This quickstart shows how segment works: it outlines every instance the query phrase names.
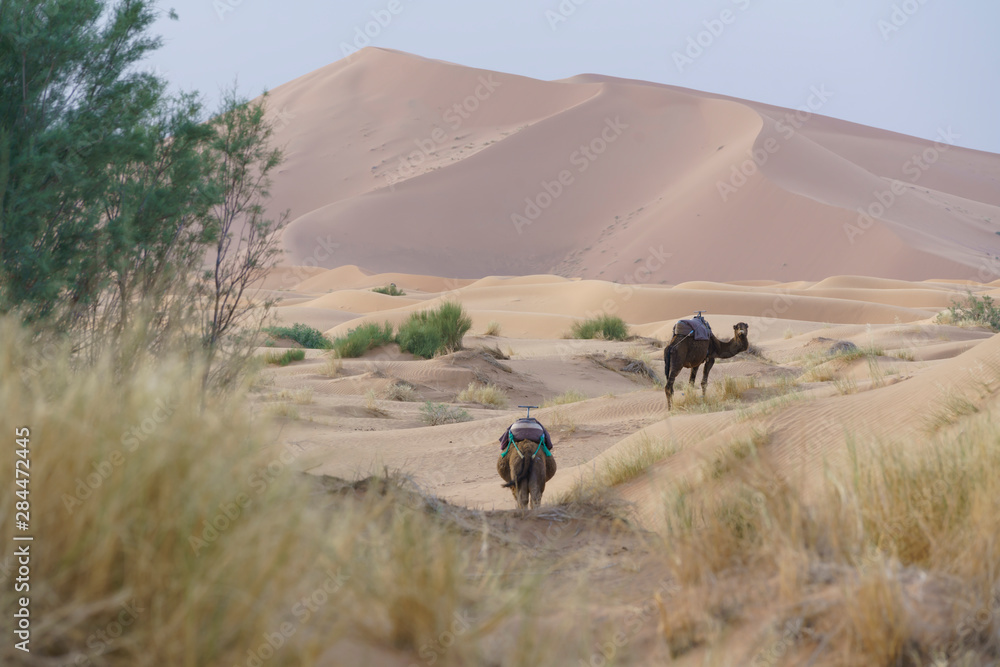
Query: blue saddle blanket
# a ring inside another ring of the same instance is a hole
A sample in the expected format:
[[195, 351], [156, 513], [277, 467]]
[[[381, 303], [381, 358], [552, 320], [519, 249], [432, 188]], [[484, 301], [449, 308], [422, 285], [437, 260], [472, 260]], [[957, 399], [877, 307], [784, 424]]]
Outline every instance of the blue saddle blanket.
[[710, 340], [712, 333], [709, 325], [705, 320], [698, 318], [694, 318], [678, 321], [674, 328], [674, 334], [684, 336], [688, 334], [693, 334], [693, 340], [700, 341]]

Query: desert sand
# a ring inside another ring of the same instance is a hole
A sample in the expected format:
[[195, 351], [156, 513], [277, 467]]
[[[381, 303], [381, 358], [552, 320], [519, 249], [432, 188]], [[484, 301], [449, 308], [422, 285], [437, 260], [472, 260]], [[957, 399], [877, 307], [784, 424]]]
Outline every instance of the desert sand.
[[[276, 308], [279, 321], [310, 323], [335, 338], [366, 321], [400, 322], [411, 313], [449, 299], [462, 303], [474, 321], [461, 351], [427, 360], [401, 353], [395, 344], [375, 349], [361, 358], [330, 361], [329, 353], [310, 349], [305, 360], [265, 372], [264, 382], [253, 393], [259, 406], [277, 416], [275, 439], [295, 454], [296, 467], [310, 474], [352, 480], [396, 470], [423, 492], [469, 510], [487, 511], [490, 530], [531, 545], [540, 533], [566, 527], [544, 513], [575, 487], [594, 483], [612, 460], [629, 457], [649, 442], [661, 443], [668, 453], [637, 477], [615, 486], [612, 493], [627, 503], [633, 527], [656, 535], [663, 527], [663, 494], [686, 476], [694, 476], [733, 442], [754, 432], [767, 433], [767, 443], [757, 452], [779, 475], [808, 489], [821, 479], [825, 467], [846, 460], [849, 442], [919, 444], [950, 418], [947, 406], [958, 400], [978, 411], [995, 401], [1000, 342], [987, 328], [937, 323], [937, 315], [958, 298], [993, 293], [995, 285], [940, 279], [918, 281], [839, 275], [816, 281], [690, 282], [673, 286], [627, 285], [546, 275], [454, 280], [425, 275], [372, 273], [352, 265], [320, 272], [271, 296], [291, 295]], [[576, 526], [573, 538], [553, 540], [550, 553], [581, 558], [591, 600], [603, 600], [591, 613], [617, 618], [649, 600], [649, 582], [671, 581], [655, 548], [635, 537], [605, 534], [605, 529], [585, 522]], [[495, 471], [499, 437], [525, 404], [547, 406], [532, 411], [552, 432], [559, 471], [546, 487], [542, 512], [516, 523], [513, 500]], [[678, 377], [674, 411], [667, 413], [663, 387], [662, 347], [677, 319], [691, 315], [695, 309], [705, 310], [716, 334], [727, 339], [735, 322], [748, 322], [755, 351], [715, 363], [706, 404], [687, 384], [687, 372]], [[618, 314], [629, 324], [633, 337], [626, 341], [565, 339], [572, 323], [599, 312]], [[746, 659], [769, 623], [764, 613], [713, 649], [737, 661]], [[667, 659], [657, 626], [650, 623], [630, 642], [628, 663]], [[509, 401], [506, 409], [459, 401], [456, 395], [470, 383], [500, 386]], [[420, 419], [426, 401], [468, 411], [470, 421], [429, 426]], [[357, 659], [392, 664], [404, 659], [374, 646], [359, 645]], [[656, 380], [622, 371], [623, 359], [643, 359], [655, 370]], [[847, 340], [866, 352], [853, 360], [830, 355], [832, 345]], [[386, 399], [386, 391], [399, 383], [413, 388], [408, 401]], [[393, 281], [406, 295], [392, 297], [370, 291]], [[676, 664], [702, 664], [706, 651], [693, 649]], [[550, 403], [570, 390], [580, 393], [574, 402], [556, 405]], [[484, 335], [487, 327], [499, 324], [499, 335]], [[737, 389], [723, 397], [728, 378]]]
[[[544, 509], [601, 479], [608, 469], [656, 442], [662, 453], [641, 474], [613, 486], [612, 493], [629, 507], [630, 538], [582, 523], [571, 539], [550, 541], [551, 554], [587, 553], [579, 576], [592, 581], [593, 618], [614, 618], [649, 600], [649, 582], [671, 580], [665, 565], [641, 535], [664, 535], [664, 497], [683, 479], [696, 477], [732, 443], [764, 434], [758, 454], [777, 475], [803, 489], [819, 488], [828, 466], [842, 463], [856, 443], [917, 446], [964, 414], [987, 410], [997, 395], [1000, 344], [989, 329], [938, 317], [965, 295], [1000, 296], [1000, 156], [953, 146], [949, 127], [935, 143], [821, 116], [824, 100], [836, 91], [804, 90], [802, 109], [786, 109], [652, 83], [589, 75], [548, 82], [451, 64], [384, 49], [368, 48], [269, 92], [287, 159], [273, 185], [272, 210], [293, 210], [283, 237], [286, 257], [257, 295], [276, 299], [279, 323], [303, 322], [336, 338], [367, 322], [400, 324], [414, 312], [457, 300], [473, 319], [462, 350], [426, 361], [401, 352], [394, 343], [343, 361], [314, 349], [300, 362], [266, 371], [253, 400], [276, 417], [275, 440], [294, 453], [298, 470], [350, 481], [397, 470], [423, 493], [476, 513], [485, 533], [499, 531], [514, 543], [561, 520]], [[527, 404], [554, 436], [559, 472], [546, 489], [542, 510], [519, 520], [495, 470], [497, 439]], [[718, 337], [728, 340], [737, 322], [747, 322], [752, 350], [715, 364], [706, 400], [679, 375], [673, 412], [665, 409], [662, 354], [676, 320], [704, 310]], [[688, 650], [678, 664], [738, 664], [767, 630], [768, 613], [760, 613], [710, 649]], [[603, 314], [621, 317], [631, 330], [627, 341], [569, 339], [572, 324]], [[660, 630], [650, 622], [631, 646], [627, 664], [665, 660]], [[467, 412], [468, 421], [430, 426], [422, 419], [427, 401]], [[461, 390], [489, 383], [503, 391], [506, 407], [458, 400]], [[356, 659], [392, 664], [404, 658], [361, 642]], [[645, 362], [655, 378], [623, 371], [629, 359]], [[393, 297], [371, 291], [392, 283], [406, 294]], [[856, 345], [856, 356], [836, 356], [832, 346]], [[407, 400], [391, 399], [402, 385]]]
[[[746, 285], [691, 283], [675, 286], [620, 286], [598, 280], [566, 280], [557, 276], [491, 277], [439, 292], [450, 281], [423, 275], [369, 274], [352, 266], [317, 274], [290, 289], [293, 304], [276, 308], [280, 321], [301, 321], [336, 337], [367, 321], [399, 323], [411, 313], [451, 299], [461, 302], [474, 320], [463, 351], [426, 361], [401, 352], [393, 345], [344, 361], [338, 373], [329, 375], [327, 354], [311, 350], [304, 361], [273, 371], [274, 387], [265, 391], [265, 402], [299, 402], [296, 418], [282, 425], [281, 440], [298, 448], [309, 471], [348, 478], [372, 474], [385, 467], [405, 471], [428, 492], [469, 507], [497, 510], [511, 506], [510, 493], [499, 486], [493, 465], [497, 452], [494, 441], [521, 412], [516, 404], [541, 405], [573, 388], [587, 399], [535, 411], [542, 423], [552, 423], [561, 470], [546, 492], [554, 497], [633, 440], [647, 435], [675, 442], [684, 451], [653, 471], [650, 477], [674, 475], [687, 459], [697, 460], [746, 420], [736, 408], [701, 415], [680, 410], [668, 415], [661, 386], [598, 362], [618, 356], [645, 358], [663, 380], [662, 348], [676, 320], [703, 309], [717, 334], [726, 339], [738, 320], [750, 324], [750, 341], [761, 349], [765, 358], [744, 353], [715, 365], [712, 387], [730, 376], [749, 378], [755, 384], [738, 403], [747, 410], [768, 399], [771, 385], [793, 383], [797, 400], [761, 418], [774, 434], [768, 451], [790, 474], [813, 470], [826, 458], [843, 449], [846, 424], [861, 437], [898, 437], [920, 433], [924, 418], [947, 393], [968, 391], [989, 372], [976, 372], [998, 352], [989, 330], [936, 324], [935, 316], [968, 290], [988, 294], [990, 285], [957, 285], [935, 280], [918, 282], [839, 276], [813, 283]], [[630, 342], [564, 339], [573, 323], [601, 310], [622, 316], [636, 337]], [[509, 395], [508, 410], [456, 402], [456, 395], [471, 383], [495, 383]], [[473, 421], [429, 427], [419, 421], [422, 401], [453, 404], [468, 409]], [[843, 362], [823, 357], [836, 340], [879, 351], [877, 359]], [[387, 401], [377, 398], [397, 381], [417, 389], [414, 402]], [[407, 295], [392, 297], [370, 291], [392, 281]], [[626, 485], [621, 493], [641, 505], [648, 479], [635, 490]], [[365, 407], [370, 389], [386, 414], [373, 413]], [[493, 364], [480, 349], [496, 348], [508, 358]], [[684, 373], [678, 380], [681, 401], [690, 396]], [[482, 335], [491, 321], [500, 324], [500, 336]], [[329, 327], [331, 310], [342, 322]], [[443, 470], [439, 461], [461, 462]]]

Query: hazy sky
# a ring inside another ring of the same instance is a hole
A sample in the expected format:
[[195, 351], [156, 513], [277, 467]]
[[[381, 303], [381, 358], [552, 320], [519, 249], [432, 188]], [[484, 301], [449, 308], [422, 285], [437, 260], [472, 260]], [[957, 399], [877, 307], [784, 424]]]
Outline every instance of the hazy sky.
[[312, 0], [166, 0], [159, 7], [176, 9], [179, 21], [160, 20], [155, 27], [166, 43], [149, 61], [180, 89], [201, 91], [212, 106], [220, 88], [238, 77], [241, 92], [252, 96], [344, 57], [344, 51], [365, 43], [471, 66], [551, 80], [588, 72], [660, 82], [793, 108], [805, 104], [812, 87], [825, 87], [831, 96], [818, 113], [935, 140], [939, 128], [951, 128], [959, 145], [1000, 153], [1000, 2], [993, 0], [617, 0], [363, 0], [323, 2]]

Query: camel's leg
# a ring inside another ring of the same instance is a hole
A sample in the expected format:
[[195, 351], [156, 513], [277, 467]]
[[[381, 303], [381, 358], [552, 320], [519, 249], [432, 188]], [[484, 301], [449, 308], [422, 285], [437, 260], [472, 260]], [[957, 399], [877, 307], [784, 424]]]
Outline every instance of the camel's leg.
[[674, 383], [676, 378], [684, 368], [673, 360], [672, 360], [666, 370], [665, 376], [666, 374], [665, 392], [668, 404], [668, 410], [672, 409], [672, 397], [674, 390]]
[[538, 508], [540, 505], [545, 483], [546, 475], [546, 463], [545, 456], [537, 456], [533, 459], [531, 474], [529, 479], [530, 501], [530, 505], [532, 509]]
[[703, 375], [701, 384], [702, 388], [703, 398], [705, 397], [706, 393], [709, 376], [709, 373], [715, 362], [715, 357], [710, 357], [705, 360]]
[[520, 509], [527, 509], [529, 504], [529, 480], [523, 480], [518, 486], [517, 504]]
[[693, 387], [696, 381], [697, 372], [699, 367], [697, 365], [691, 369], [689, 384]]

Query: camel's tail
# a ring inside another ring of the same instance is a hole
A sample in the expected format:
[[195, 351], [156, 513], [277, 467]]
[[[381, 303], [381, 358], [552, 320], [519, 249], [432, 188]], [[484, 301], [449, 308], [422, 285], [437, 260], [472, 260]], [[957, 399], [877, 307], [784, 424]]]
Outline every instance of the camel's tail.
[[[527, 460], [527, 464], [523, 467], [521, 475], [502, 485], [502, 488], [510, 488], [518, 484], [528, 478], [530, 472], [533, 459], [522, 455], [522, 458]], [[514, 469], [512, 465], [510, 469]]]
[[669, 381], [670, 375], [671, 353], [673, 348], [673, 344], [668, 344], [665, 351], [664, 364], [665, 362], [665, 375], [666, 381]]

